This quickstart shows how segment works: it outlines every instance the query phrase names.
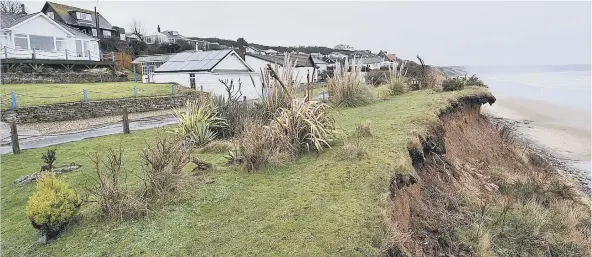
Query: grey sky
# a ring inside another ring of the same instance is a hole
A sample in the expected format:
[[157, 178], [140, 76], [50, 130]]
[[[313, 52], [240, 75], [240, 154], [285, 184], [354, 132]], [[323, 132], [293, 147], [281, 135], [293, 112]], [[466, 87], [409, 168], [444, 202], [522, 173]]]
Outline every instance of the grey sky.
[[[591, 2], [585, 2], [357, 2], [214, 2], [144, 1], [140, 2], [120, 1], [99, 1], [98, 10], [114, 25], [128, 29], [129, 22], [135, 18], [144, 24], [148, 32], [156, 31], [157, 24], [164, 30], [177, 30], [184, 36], [232, 38], [244, 37], [247, 41], [268, 45], [319, 45], [332, 47], [337, 44], [349, 44], [359, 49], [367, 49], [377, 52], [382, 49], [406, 59], [415, 59], [415, 54], [420, 54], [428, 63], [437, 65], [540, 64], [578, 64], [591, 62]], [[96, 5], [96, 1], [55, 1], [91, 10]], [[29, 12], [39, 11], [45, 2], [25, 2]]]

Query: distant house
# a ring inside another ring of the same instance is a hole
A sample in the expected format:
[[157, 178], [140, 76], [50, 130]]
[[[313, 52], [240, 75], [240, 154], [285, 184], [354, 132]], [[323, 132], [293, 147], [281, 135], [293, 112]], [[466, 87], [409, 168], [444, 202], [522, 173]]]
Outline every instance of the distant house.
[[94, 11], [92, 11], [75, 7], [51, 2], [46, 2], [41, 11], [41, 12], [45, 14], [50, 18], [73, 27], [81, 31], [86, 34], [100, 39], [105, 38], [111, 38], [113, 37], [120, 38], [120, 31], [115, 28], [99, 13], [98, 14], [99, 31], [97, 31], [97, 18]]
[[84, 60], [99, 61], [101, 57], [99, 49], [98, 39], [92, 37], [84, 33], [73, 27], [52, 19], [41, 12], [31, 14], [21, 13], [7, 13], [1, 12], [0, 37], [1, 58], [18, 59], [34, 59], [73, 60]]
[[125, 36], [125, 40], [129, 42], [135, 40], [140, 40], [140, 39], [136, 34], [130, 33], [126, 33]]
[[272, 49], [268, 49], [264, 51], [266, 55], [275, 55], [279, 53], [278, 51]]
[[199, 89], [203, 88], [204, 91], [220, 95], [226, 95], [225, 86], [218, 80], [233, 80], [238, 89], [238, 82], [240, 79], [241, 85], [240, 92], [249, 99], [256, 99], [261, 97], [261, 86], [258, 74], [233, 50], [204, 51], [179, 53], [173, 56], [153, 71], [151, 82], [160, 83], [177, 83], [185, 87], [195, 89]]
[[358, 64], [366, 67], [372, 70], [379, 69], [380, 69], [382, 61], [382, 58], [380, 57], [364, 57], [362, 58], [356, 59], [358, 58], [352, 59], [349, 61], [352, 62], [355, 60], [356, 64]]
[[253, 54], [258, 54], [260, 55], [265, 54], [265, 51], [261, 50], [261, 49], [250, 46], [247, 46], [245, 49], [246, 53]]
[[332, 59], [336, 60], [340, 60], [344, 58], [348, 57], [348, 55], [338, 52], [333, 52], [329, 54], [329, 57]]
[[155, 70], [170, 59], [170, 58], [176, 54], [162, 54], [158, 55], [154, 55], [140, 56], [131, 62], [135, 65], [140, 65], [140, 69], [142, 77], [141, 78], [142, 82], [147, 83], [153, 82], [152, 76]]
[[157, 29], [157, 31], [153, 33], [148, 34], [144, 36], [144, 41], [148, 44], [160, 44], [167, 43], [171, 44], [178, 43], [179, 39], [195, 45], [197, 50], [197, 41], [184, 36], [180, 34], [176, 31], [166, 30], [161, 32], [160, 26], [158, 24]]
[[[290, 61], [295, 63], [295, 70], [293, 73], [292, 78], [296, 83], [301, 84], [306, 84], [308, 76], [313, 82], [318, 80], [318, 69], [313, 75], [313, 72], [315, 65], [311, 60], [309, 56], [290, 55]], [[263, 70], [263, 71], [267, 70], [269, 63], [273, 68], [275, 65], [282, 66], [284, 63], [285, 55], [264, 55], [246, 54], [245, 59], [246, 63], [251, 67], [257, 71]]]
[[334, 47], [335, 50], [342, 50], [353, 51], [354, 49], [354, 47], [344, 44], [339, 44]]

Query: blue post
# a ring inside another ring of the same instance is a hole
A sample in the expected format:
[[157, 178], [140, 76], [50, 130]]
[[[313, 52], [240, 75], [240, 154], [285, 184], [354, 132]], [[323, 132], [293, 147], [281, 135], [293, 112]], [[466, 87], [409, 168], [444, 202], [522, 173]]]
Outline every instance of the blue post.
[[8, 59], [8, 57], [7, 46], [4, 46], [4, 50], [5, 58]]
[[204, 92], [203, 91], [203, 85], [200, 85], [200, 91]]
[[15, 91], [11, 91], [11, 109], [16, 109], [16, 96], [14, 92]]
[[138, 87], [134, 86], [134, 97], [137, 97], [137, 88]]
[[65, 51], [65, 55], [67, 61], [68, 59], [68, 50], [67, 49], [63, 50]]
[[322, 91], [321, 95], [322, 93], [322, 99], [325, 100], [325, 91]]
[[35, 48], [33, 48], [32, 59], [36, 59], [36, 52]]
[[137, 83], [136, 70], [136, 64], [133, 64], [133, 70], [134, 78], [134, 82]]
[[83, 96], [84, 102], [88, 102], [88, 98], [87, 91], [86, 89], [83, 89]]
[[172, 86], [172, 96], [176, 95], [175, 94], [175, 84], [170, 85]]

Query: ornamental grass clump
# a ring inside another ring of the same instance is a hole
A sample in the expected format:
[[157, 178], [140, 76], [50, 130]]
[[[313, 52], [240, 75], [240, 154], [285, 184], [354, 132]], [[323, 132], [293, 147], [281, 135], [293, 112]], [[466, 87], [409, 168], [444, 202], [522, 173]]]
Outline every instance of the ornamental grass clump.
[[[372, 103], [374, 100], [374, 96], [368, 86], [362, 83], [361, 76], [361, 65], [357, 64], [355, 59], [353, 59], [348, 70], [347, 66], [343, 67], [338, 62], [334, 71], [334, 76], [327, 81], [326, 86], [328, 90], [330, 103], [335, 106], [346, 107], [354, 107], [366, 105]], [[344, 62], [348, 63], [347, 58]]]
[[40, 231], [41, 235], [41, 240], [44, 244], [48, 237], [53, 237], [59, 234], [74, 217], [82, 203], [76, 191], [63, 181], [57, 178], [55, 174], [51, 172], [43, 173], [42, 178], [37, 181], [35, 190], [28, 200], [26, 206], [26, 215], [31, 221], [32, 226]]
[[218, 117], [217, 110], [210, 97], [202, 97], [196, 101], [187, 100], [185, 107], [185, 113], [179, 108], [172, 109], [178, 122], [177, 126], [173, 131], [177, 134], [187, 139], [197, 147], [203, 146], [216, 138], [217, 134], [214, 130], [217, 128], [225, 126], [225, 122]]
[[407, 61], [403, 61], [399, 67], [398, 63], [394, 65], [389, 67], [389, 72], [386, 81], [386, 86], [388, 89], [390, 95], [399, 95], [404, 93], [408, 91], [407, 79], [405, 76], [406, 72], [406, 68], [405, 68]]

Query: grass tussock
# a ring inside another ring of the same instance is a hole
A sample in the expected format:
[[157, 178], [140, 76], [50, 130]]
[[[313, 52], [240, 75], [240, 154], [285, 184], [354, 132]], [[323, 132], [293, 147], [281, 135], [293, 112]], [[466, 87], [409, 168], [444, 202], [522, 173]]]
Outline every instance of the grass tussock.
[[204, 146], [199, 149], [199, 152], [204, 153], [225, 153], [235, 148], [236, 146], [235, 142], [234, 142], [230, 140], [215, 140]]
[[348, 72], [347, 67], [342, 67], [338, 64], [335, 69], [334, 76], [327, 81], [326, 85], [329, 95], [329, 100], [334, 106], [347, 107], [363, 106], [372, 103], [374, 100], [374, 96], [371, 91], [369, 86], [363, 84], [360, 78], [361, 66], [357, 64], [354, 58]]
[[[291, 142], [291, 138], [280, 130], [274, 129], [278, 127], [271, 127], [260, 121], [251, 121], [244, 125], [244, 130], [239, 137], [240, 151], [240, 157], [227, 158], [229, 161], [242, 163], [244, 168], [248, 171], [252, 171], [264, 168], [278, 166], [286, 163], [293, 159], [295, 151]], [[243, 159], [240, 161], [237, 159]]]
[[387, 87], [390, 95], [399, 95], [404, 93], [409, 90], [407, 83], [407, 78], [405, 77], [406, 71], [405, 66], [407, 62], [403, 61], [400, 66], [397, 64], [393, 66], [389, 67], [389, 71], [386, 82]]

